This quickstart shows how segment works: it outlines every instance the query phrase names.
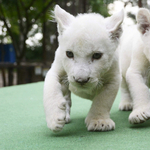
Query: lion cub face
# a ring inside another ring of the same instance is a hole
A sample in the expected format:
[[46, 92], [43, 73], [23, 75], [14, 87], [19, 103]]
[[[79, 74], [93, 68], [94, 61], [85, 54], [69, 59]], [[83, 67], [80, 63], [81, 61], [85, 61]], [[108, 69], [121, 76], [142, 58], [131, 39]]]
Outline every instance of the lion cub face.
[[68, 78], [69, 84], [72, 86], [88, 88], [100, 86], [102, 83], [101, 77], [110, 69], [114, 58], [114, 54], [118, 44], [118, 39], [121, 33], [120, 26], [122, 22], [123, 18], [123, 11], [109, 18], [104, 19], [101, 15], [97, 14], [82, 14], [75, 17], [65, 11], [58, 6], [55, 9], [55, 17], [57, 21], [58, 26], [59, 38], [59, 43], [58, 52], [60, 56], [63, 66]]

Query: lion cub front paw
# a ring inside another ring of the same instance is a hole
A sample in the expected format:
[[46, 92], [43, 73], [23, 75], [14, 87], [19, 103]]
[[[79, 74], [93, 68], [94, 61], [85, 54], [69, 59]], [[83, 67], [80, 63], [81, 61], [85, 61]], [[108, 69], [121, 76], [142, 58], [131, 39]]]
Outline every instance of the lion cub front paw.
[[71, 116], [68, 114], [67, 115], [68, 117], [66, 118], [66, 106], [65, 102], [63, 103], [59, 104], [61, 105], [53, 106], [53, 108], [50, 108], [49, 111], [48, 116], [46, 116], [47, 124], [48, 128], [54, 132], [58, 132], [62, 130], [66, 122], [68, 122], [65, 120]]
[[115, 125], [114, 121], [109, 118], [105, 119], [100, 119], [102, 118], [96, 119], [92, 119], [86, 118], [85, 121], [88, 131], [105, 131], [114, 130], [115, 129]]
[[131, 124], [135, 124], [142, 123], [149, 119], [150, 119], [150, 109], [148, 108], [144, 108], [146, 109], [142, 108], [144, 109], [139, 108], [141, 109], [136, 109], [132, 111], [129, 117], [129, 121]]

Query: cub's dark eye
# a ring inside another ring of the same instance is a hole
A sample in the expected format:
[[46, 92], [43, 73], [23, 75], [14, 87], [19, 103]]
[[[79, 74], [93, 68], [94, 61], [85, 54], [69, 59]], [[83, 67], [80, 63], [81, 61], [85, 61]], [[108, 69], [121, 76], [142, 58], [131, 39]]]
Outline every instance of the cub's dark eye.
[[97, 53], [94, 53], [92, 57], [92, 59], [97, 59], [97, 60], [101, 58], [103, 54], [104, 53], [99, 53], [101, 52]]
[[66, 51], [66, 56], [69, 58], [73, 58], [74, 56], [73, 52], [70, 51]]

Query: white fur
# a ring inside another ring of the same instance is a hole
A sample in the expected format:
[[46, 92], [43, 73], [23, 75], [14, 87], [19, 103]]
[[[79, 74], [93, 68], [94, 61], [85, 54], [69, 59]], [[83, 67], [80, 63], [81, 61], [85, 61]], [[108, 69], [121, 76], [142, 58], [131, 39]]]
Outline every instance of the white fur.
[[[59, 46], [55, 54], [55, 59], [53, 64], [51, 68], [48, 72], [46, 76], [44, 87], [44, 103], [47, 125], [52, 131], [60, 131], [66, 123], [70, 122], [70, 108], [71, 106], [70, 91], [79, 96], [83, 98], [89, 99], [93, 101], [92, 106], [86, 118], [85, 122], [88, 129], [93, 131], [97, 130], [102, 131], [112, 130], [115, 128], [115, 124], [110, 118], [110, 110], [117, 93], [119, 85], [120, 78], [119, 71], [118, 58], [116, 50], [118, 43], [118, 39], [121, 33], [121, 29], [120, 26], [123, 20], [123, 11], [116, 14], [111, 17], [104, 19], [101, 15], [97, 14], [79, 14], [76, 18], [62, 9], [57, 5], [56, 6], [54, 12], [58, 27], [59, 36], [58, 38], [59, 42]], [[98, 52], [104, 53], [100, 59], [92, 59], [93, 54]], [[70, 51], [74, 53], [74, 57], [69, 59], [66, 55], [66, 51]], [[87, 83], [82, 84], [83, 81], [87, 81]], [[82, 83], [77, 83], [80, 81]]]
[[119, 107], [120, 110], [132, 110], [132, 111], [129, 117], [129, 122], [133, 124], [144, 122], [148, 119], [150, 118], [150, 95], [149, 91], [150, 75], [150, 14], [148, 10], [143, 8], [142, 8], [138, 11], [137, 18], [137, 26], [130, 27], [124, 31], [123, 35], [121, 39], [121, 48], [120, 59], [122, 74], [122, 82], [121, 87], [122, 99], [120, 104]]

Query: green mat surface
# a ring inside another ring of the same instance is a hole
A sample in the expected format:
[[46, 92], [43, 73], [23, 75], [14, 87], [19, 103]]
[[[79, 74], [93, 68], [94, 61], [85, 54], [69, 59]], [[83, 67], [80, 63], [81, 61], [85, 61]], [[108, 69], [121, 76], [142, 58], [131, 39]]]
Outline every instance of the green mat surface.
[[61, 132], [56, 134], [51, 132], [47, 127], [46, 124], [42, 98], [43, 94], [43, 82], [36, 83], [2, 88], [0, 88], [0, 150], [150, 150], [150, 121], [139, 125], [130, 125], [128, 122], [128, 117], [130, 112], [122, 112], [118, 110], [118, 107], [120, 99], [120, 93], [118, 94], [114, 104], [111, 111], [111, 118], [115, 121], [116, 125], [116, 129], [114, 131], [104, 132], [88, 132], [84, 123], [84, 120], [89, 110], [91, 103], [90, 101], [82, 99], [74, 95], [72, 95], [71, 123], [66, 125]]

